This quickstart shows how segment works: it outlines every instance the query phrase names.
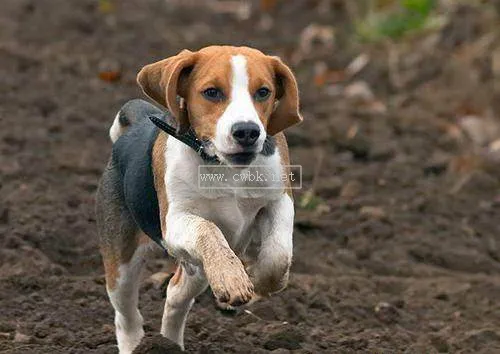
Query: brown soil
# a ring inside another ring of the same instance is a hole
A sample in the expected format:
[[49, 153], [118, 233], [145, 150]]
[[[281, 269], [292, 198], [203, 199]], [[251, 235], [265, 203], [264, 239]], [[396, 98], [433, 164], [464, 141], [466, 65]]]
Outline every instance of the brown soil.
[[[297, 208], [294, 263], [290, 286], [283, 293], [251, 306], [248, 312], [226, 317], [217, 310], [209, 293], [200, 297], [191, 312], [186, 335], [186, 350], [195, 353], [347, 353], [500, 352], [500, 199], [498, 170], [480, 159], [481, 148], [471, 142], [455, 117], [498, 113], [489, 48], [471, 56], [464, 52], [487, 34], [479, 12], [468, 7], [451, 16], [452, 22], [440, 33], [393, 48], [401, 54], [398, 65], [389, 63], [386, 45], [356, 45], [344, 37], [347, 28], [342, 1], [332, 1], [332, 8], [318, 12], [318, 1], [288, 1], [274, 9], [270, 18], [255, 10], [247, 20], [197, 7], [202, 2], [153, 0], [133, 1], [1, 0], [0, 13], [0, 353], [116, 353], [112, 310], [106, 296], [93, 211], [95, 189], [111, 148], [107, 131], [118, 108], [127, 100], [141, 96], [134, 77], [140, 66], [180, 51], [217, 43], [246, 44], [291, 60], [300, 83], [305, 123], [288, 132], [293, 163], [303, 165], [305, 189], [295, 194], [297, 202], [304, 201], [304, 192], [314, 186], [313, 207]], [[160, 290], [147, 281], [141, 289], [141, 307], [148, 336], [137, 352], [160, 353], [168, 345], [158, 334], [164, 301]], [[300, 33], [311, 22], [338, 26], [334, 47], [314, 42], [311, 49], [298, 52]], [[334, 76], [361, 52], [371, 55], [369, 65], [349, 81], [335, 84]], [[379, 100], [360, 101], [342, 93], [347, 84], [360, 80], [368, 84]], [[158, 254], [148, 264], [148, 273], [162, 271], [165, 261]], [[318, 62], [326, 63], [330, 74], [325, 85], [317, 74]]]

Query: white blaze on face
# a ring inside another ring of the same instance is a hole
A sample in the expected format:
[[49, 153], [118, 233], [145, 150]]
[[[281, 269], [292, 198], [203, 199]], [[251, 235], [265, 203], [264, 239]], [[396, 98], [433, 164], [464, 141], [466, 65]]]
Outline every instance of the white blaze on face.
[[232, 79], [231, 84], [230, 102], [226, 109], [218, 121], [216, 128], [216, 134], [214, 144], [217, 150], [225, 154], [231, 154], [241, 152], [242, 148], [235, 142], [232, 136], [231, 129], [235, 123], [246, 122], [255, 122], [259, 127], [260, 131], [260, 135], [255, 144], [256, 152], [260, 152], [262, 148], [266, 135], [264, 127], [260, 120], [252, 99], [252, 95], [249, 92], [249, 81], [247, 67], [247, 59], [242, 55], [231, 56]]

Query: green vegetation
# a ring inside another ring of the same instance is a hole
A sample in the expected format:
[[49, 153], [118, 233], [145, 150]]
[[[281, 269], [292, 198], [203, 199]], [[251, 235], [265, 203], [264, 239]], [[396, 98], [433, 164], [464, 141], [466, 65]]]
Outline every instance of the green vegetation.
[[321, 198], [315, 194], [313, 190], [309, 190], [303, 194], [300, 200], [299, 205], [302, 209], [304, 209], [312, 211], [317, 210], [321, 205], [325, 204], [325, 201]]
[[376, 2], [373, 3], [366, 16], [356, 24], [357, 34], [364, 40], [369, 41], [377, 41], [385, 38], [398, 39], [409, 33], [415, 32], [430, 27], [437, 22], [432, 13], [436, 6], [436, 0], [401, 0], [394, 2], [386, 10], [387, 6], [379, 6], [382, 8], [376, 9]]

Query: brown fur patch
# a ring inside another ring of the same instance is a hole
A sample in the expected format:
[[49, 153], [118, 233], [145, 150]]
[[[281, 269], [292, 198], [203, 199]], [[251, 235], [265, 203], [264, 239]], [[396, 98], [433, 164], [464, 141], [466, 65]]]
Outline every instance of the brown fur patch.
[[113, 291], [116, 287], [119, 275], [119, 268], [120, 262], [119, 257], [117, 257], [116, 253], [109, 253], [104, 250], [102, 252], [103, 261], [105, 270], [106, 286], [109, 291]]
[[174, 275], [173, 276], [170, 280], [170, 283], [175, 286], [176, 285], [178, 284], [181, 278], [182, 274], [182, 267], [180, 266], [178, 266], [176, 270]]
[[161, 132], [160, 132], [154, 144], [152, 152], [152, 161], [153, 167], [154, 183], [157, 194], [159, 204], [161, 227], [163, 238], [166, 234], [166, 215], [168, 210], [168, 206], [167, 193], [165, 183], [165, 177], [166, 167], [165, 154], [167, 139], [167, 135]]
[[138, 244], [141, 245], [145, 245], [150, 243], [153, 242], [151, 238], [145, 234], [141, 232], [140, 236], [139, 237]]
[[[111, 291], [115, 289], [119, 276], [119, 267], [130, 262], [138, 246], [146, 245], [153, 242], [149, 236], [142, 232], [140, 232], [125, 243], [118, 245], [114, 245], [114, 247], [107, 247], [101, 244], [101, 253], [103, 260], [105, 271], [106, 282], [107, 288]], [[122, 248], [119, 250], [115, 249], [118, 246]]]
[[[249, 92], [252, 96], [260, 87], [266, 87], [272, 91], [268, 99], [261, 101], [254, 100], [254, 106], [263, 125], [268, 128], [269, 135], [274, 135], [284, 129], [302, 120], [298, 110], [299, 106], [298, 91], [296, 81], [291, 71], [279, 58], [265, 55], [258, 50], [247, 47], [219, 46], [210, 46], [195, 52], [183, 51], [177, 55], [146, 66], [141, 71], [138, 76], [138, 82], [146, 94], [162, 105], [167, 107], [179, 121], [181, 126], [191, 125], [199, 138], [214, 140], [217, 122], [231, 102], [232, 80], [231, 57], [238, 55], [246, 57], [249, 80]], [[216, 102], [205, 99], [202, 94], [204, 90], [214, 87], [220, 89], [226, 98]], [[189, 123], [174, 98], [178, 95], [185, 99]], [[275, 100], [279, 100], [280, 104], [274, 109]]]
[[[287, 174], [288, 176], [291, 171], [289, 167], [288, 167], [290, 163], [289, 154], [288, 144], [287, 143], [286, 138], [283, 132], [281, 132], [275, 135], [276, 144], [280, 157], [283, 168], [283, 173]], [[285, 183], [285, 192], [293, 199], [293, 195], [291, 187], [290, 179], [287, 179]]]
[[119, 275], [119, 269], [120, 265], [129, 263], [133, 256], [137, 248], [141, 244], [152, 241], [145, 234], [141, 232], [125, 242], [121, 244], [112, 245], [112, 246], [101, 245], [101, 253], [103, 260], [105, 271], [106, 282], [108, 290], [113, 290], [116, 286]]

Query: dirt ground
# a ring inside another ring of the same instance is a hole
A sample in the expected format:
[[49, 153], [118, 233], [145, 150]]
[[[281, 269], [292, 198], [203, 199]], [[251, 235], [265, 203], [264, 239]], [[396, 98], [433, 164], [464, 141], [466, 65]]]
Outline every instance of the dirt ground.
[[[403, 43], [358, 44], [350, 39], [347, 1], [282, 1], [267, 14], [256, 6], [234, 13], [192, 1], [135, 1], [1, 0], [0, 7], [0, 353], [116, 353], [112, 310], [106, 295], [93, 211], [96, 186], [111, 149], [107, 131], [118, 108], [126, 101], [141, 95], [134, 78], [140, 66], [180, 51], [220, 43], [249, 45], [282, 57], [293, 66], [300, 84], [304, 124], [288, 131], [293, 164], [303, 164], [304, 188], [296, 193], [297, 208], [294, 261], [288, 290], [249, 307], [250, 312], [227, 316], [217, 310], [209, 292], [200, 297], [192, 309], [186, 332], [186, 351], [193, 353], [437, 353], [499, 353], [500, 347], [500, 195], [498, 104], [499, 38], [488, 24], [499, 20], [494, 13], [465, 6], [448, 10], [448, 24], [438, 31]], [[141, 307], [148, 336], [139, 353], [161, 353], [164, 344], [158, 336], [164, 301], [160, 290], [147, 278], [141, 289]], [[152, 255], [145, 278], [166, 266], [160, 255]], [[367, 65], [349, 65], [356, 58]]]

